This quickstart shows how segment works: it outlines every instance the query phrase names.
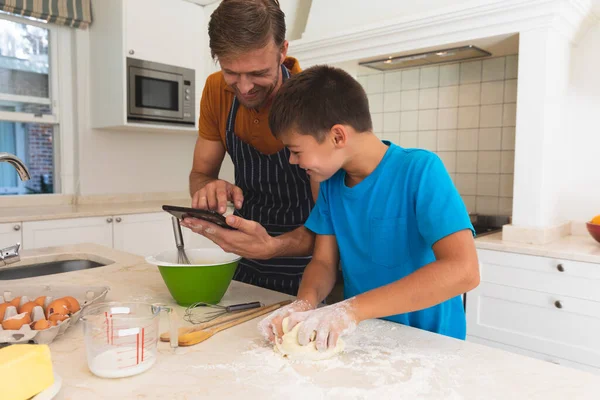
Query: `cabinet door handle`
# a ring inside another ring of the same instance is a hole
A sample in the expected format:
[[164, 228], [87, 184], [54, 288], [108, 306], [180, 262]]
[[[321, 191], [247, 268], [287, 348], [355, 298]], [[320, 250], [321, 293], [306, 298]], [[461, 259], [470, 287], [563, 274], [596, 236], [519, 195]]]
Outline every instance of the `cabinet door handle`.
[[121, 217], [117, 217], [116, 220], [117, 223], [120, 223], [122, 221]]
[[113, 219], [110, 217], [106, 219], [107, 223], [112, 223]]
[[16, 231], [19, 231], [21, 228], [21, 226], [17, 224], [18, 225], [16, 225], [12, 228]]
[[563, 307], [561, 302], [558, 300], [554, 302], [555, 307], [561, 309]]
[[557, 266], [557, 270], [560, 272], [564, 272], [565, 269], [564, 268], [562, 264], [558, 264]]

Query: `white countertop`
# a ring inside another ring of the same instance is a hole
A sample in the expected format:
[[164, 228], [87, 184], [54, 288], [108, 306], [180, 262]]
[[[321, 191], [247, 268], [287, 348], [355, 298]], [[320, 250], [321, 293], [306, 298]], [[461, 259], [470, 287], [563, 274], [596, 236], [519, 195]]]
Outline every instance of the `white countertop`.
[[569, 235], [547, 244], [540, 245], [515, 242], [503, 241], [501, 232], [485, 235], [475, 239], [476, 248], [480, 249], [485, 249], [524, 254], [594, 263], [600, 263], [600, 244], [589, 236], [579, 235]]
[[[261, 338], [256, 328], [257, 319], [222, 332], [201, 344], [172, 351], [167, 343], [159, 343], [159, 359], [151, 369], [140, 375], [119, 379], [103, 379], [95, 376], [88, 370], [80, 322], [50, 345], [55, 370], [64, 380], [58, 399], [195, 399], [206, 398], [223, 399], [237, 397], [247, 399], [362, 399], [405, 398], [440, 399], [598, 399], [600, 395], [600, 379], [595, 375], [542, 361], [380, 320], [364, 321], [354, 334], [346, 339], [347, 347], [345, 353], [333, 359], [316, 362], [290, 362], [274, 352]], [[92, 254], [117, 261], [113, 265], [87, 270], [14, 281], [10, 285], [39, 283], [44, 284], [107, 285], [111, 287], [107, 300], [158, 302], [174, 304], [156, 268], [144, 263], [142, 258], [96, 245], [80, 245], [51, 249], [54, 254], [75, 253]], [[269, 304], [290, 298], [289, 296], [233, 281], [221, 304], [251, 301], [259, 301]], [[47, 254], [46, 249], [23, 252], [24, 263], [33, 256]], [[175, 306], [177, 313], [182, 317], [184, 308]]]
[[69, 204], [15, 207], [0, 207], [0, 223], [7, 223], [58, 219], [101, 216], [107, 216], [131, 214], [144, 213], [161, 212], [164, 204], [183, 206], [189, 207], [192, 200], [188, 199], [139, 201], [131, 202], [112, 202], [92, 204], [85, 204], [73, 205]]

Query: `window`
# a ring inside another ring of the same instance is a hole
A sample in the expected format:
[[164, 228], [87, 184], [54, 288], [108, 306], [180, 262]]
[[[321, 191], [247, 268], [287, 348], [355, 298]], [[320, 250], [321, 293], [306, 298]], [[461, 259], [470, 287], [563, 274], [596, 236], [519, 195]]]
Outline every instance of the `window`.
[[0, 151], [14, 154], [22, 160], [29, 170], [32, 179], [24, 182], [20, 180], [14, 168], [6, 163], [0, 163], [0, 195], [40, 194], [45, 193], [60, 193], [60, 182], [57, 182], [57, 147], [59, 127], [57, 92], [56, 44], [58, 27], [29, 19], [0, 14]]

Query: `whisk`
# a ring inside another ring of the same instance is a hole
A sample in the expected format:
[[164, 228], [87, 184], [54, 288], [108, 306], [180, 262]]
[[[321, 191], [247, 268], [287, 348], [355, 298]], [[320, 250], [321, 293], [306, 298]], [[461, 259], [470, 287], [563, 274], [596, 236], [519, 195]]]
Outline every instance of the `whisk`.
[[[223, 306], [201, 302], [197, 302], [187, 307], [183, 319], [191, 323], [196, 324], [205, 323], [213, 320], [222, 315], [261, 307], [263, 305], [259, 302], [255, 302]], [[193, 311], [200, 307], [208, 307], [219, 310], [195, 316]]]
[[176, 246], [178, 251], [177, 260], [177, 264], [190, 264], [190, 261], [185, 252], [183, 238], [180, 224], [178, 218], [173, 216], [172, 219], [173, 228], [175, 239]]

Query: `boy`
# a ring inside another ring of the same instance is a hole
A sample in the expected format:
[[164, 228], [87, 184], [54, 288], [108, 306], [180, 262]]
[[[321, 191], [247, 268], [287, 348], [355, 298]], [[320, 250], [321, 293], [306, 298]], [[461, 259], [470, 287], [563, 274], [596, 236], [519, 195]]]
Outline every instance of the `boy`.
[[[433, 153], [419, 149], [406, 149], [378, 139], [373, 133], [367, 97], [359, 83], [343, 70], [327, 66], [315, 66], [287, 80], [274, 100], [269, 117], [271, 131], [291, 150], [290, 163], [298, 165], [320, 184], [318, 200], [304, 226], [317, 234], [312, 260], [304, 272], [296, 301], [265, 318], [260, 324], [261, 332], [272, 341], [282, 336], [282, 318], [289, 317], [289, 330], [299, 322], [304, 322], [298, 333], [298, 342], [306, 346], [312, 333], [316, 330], [316, 344], [319, 351], [334, 346], [339, 336], [351, 332], [361, 320], [380, 318], [464, 340], [467, 331], [461, 295], [479, 284], [479, 268], [473, 237], [473, 229], [465, 206], [440, 159]], [[340, 260], [344, 278], [344, 301], [317, 309], [317, 305], [326, 298], [335, 284], [337, 267]]]

